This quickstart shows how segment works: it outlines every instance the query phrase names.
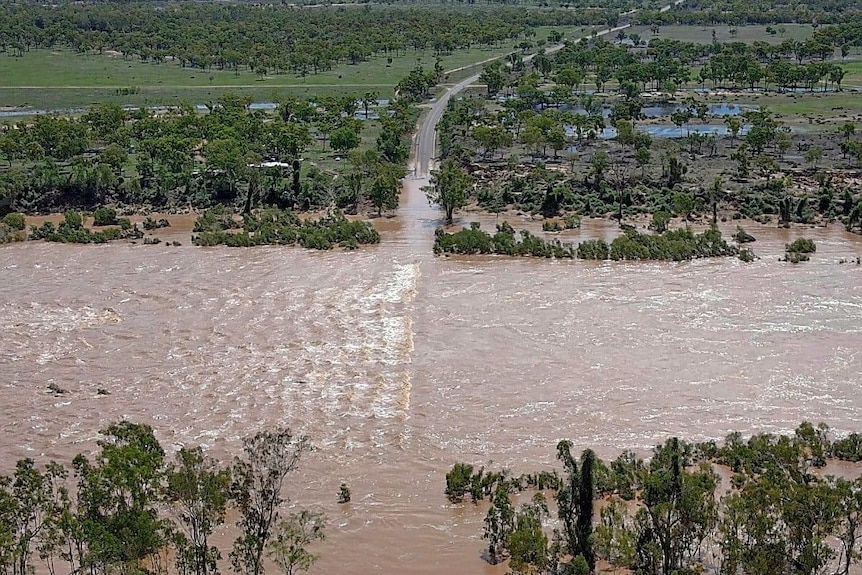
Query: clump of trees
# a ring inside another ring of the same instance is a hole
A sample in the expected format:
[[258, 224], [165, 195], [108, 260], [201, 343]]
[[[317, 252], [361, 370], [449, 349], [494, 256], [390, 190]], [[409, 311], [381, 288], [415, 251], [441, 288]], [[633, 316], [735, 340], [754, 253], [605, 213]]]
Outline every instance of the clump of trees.
[[[455, 496], [469, 490], [476, 500], [491, 497], [482, 533], [489, 546], [486, 558], [493, 563], [507, 558], [512, 573], [563, 574], [595, 572], [595, 560], [602, 559], [616, 569], [651, 575], [696, 573], [712, 567], [723, 573], [794, 573], [814, 575], [830, 567], [838, 574], [847, 575], [859, 559], [859, 517], [862, 510], [862, 479], [827, 476], [814, 472], [832, 458], [859, 461], [861, 443], [858, 434], [830, 442], [827, 426], [802, 423], [792, 436], [757, 434], [745, 441], [739, 433], [730, 434], [721, 445], [714, 442], [692, 444], [673, 437], [655, 448], [648, 462], [627, 451], [611, 462], [602, 461], [586, 448], [578, 461], [572, 454], [572, 442], [560, 441], [556, 451], [564, 473], [556, 483], [539, 487], [531, 502], [515, 507], [511, 496], [530, 487], [505, 471], [492, 475], [463, 463], [456, 464], [447, 476], [447, 495], [456, 502], [462, 499]], [[549, 515], [542, 490], [550, 491], [558, 509], [555, 519]], [[731, 474], [730, 485], [721, 485], [715, 466], [726, 466]], [[603, 502], [597, 514], [598, 500]]]
[[[393, 101], [378, 121], [381, 127], [376, 141], [363, 146], [361, 136], [366, 123], [357, 118], [359, 96], [318, 97], [312, 100], [282, 97], [275, 112], [249, 109], [250, 99], [226, 93], [210, 104], [207, 113], [200, 113], [190, 106], [179, 106], [160, 112], [145, 109], [127, 111], [114, 104], [98, 104], [80, 118], [37, 116], [22, 122], [13, 129], [0, 129], [0, 154], [11, 166], [0, 171], [0, 212], [44, 213], [76, 209], [94, 210], [105, 225], [113, 224], [110, 205], [157, 210], [205, 208], [218, 204], [246, 207], [268, 206], [305, 211], [335, 206], [354, 212], [372, 206], [379, 212], [397, 207], [398, 186], [409, 151], [409, 134], [414, 127], [417, 113], [406, 99]], [[304, 156], [312, 147], [325, 151], [328, 145], [349, 158], [342, 177], [304, 161]]]
[[515, 230], [506, 222], [497, 225], [497, 231], [493, 235], [481, 229], [480, 225], [475, 222], [468, 227], [450, 234], [440, 227], [435, 233], [434, 254], [495, 254], [499, 255], [589, 259], [594, 260], [649, 260], [680, 261], [710, 257], [739, 256], [739, 248], [727, 242], [715, 226], [698, 234], [687, 229], [667, 230], [658, 234], [642, 233], [631, 227], [626, 227], [623, 234], [609, 244], [603, 240], [586, 240], [575, 246], [555, 240], [547, 241], [537, 237], [525, 230], [520, 231], [520, 239], [516, 239]]
[[195, 222], [193, 244], [200, 246], [226, 245], [232, 247], [248, 247], [258, 245], [299, 245], [309, 249], [329, 250], [338, 245], [353, 250], [361, 245], [379, 243], [380, 235], [368, 221], [349, 221], [341, 212], [336, 211], [316, 219], [311, 218], [303, 219], [291, 211], [272, 208], [258, 210], [244, 215], [241, 226], [223, 206], [206, 210]]
[[263, 557], [269, 555], [286, 575], [309, 569], [316, 558], [309, 548], [323, 537], [324, 517], [309, 510], [285, 515], [282, 489], [287, 478], [310, 447], [308, 439], [284, 429], [261, 432], [243, 441], [243, 451], [230, 466], [224, 466], [205, 455], [201, 448], [182, 447], [170, 461], [149, 425], [121, 421], [104, 429], [94, 459], [78, 454], [69, 467], [53, 461], [42, 467], [31, 459], [19, 460], [12, 475], [0, 477], [0, 574], [23, 575], [33, 572], [35, 555], [54, 573], [64, 564], [73, 572], [167, 574], [171, 558], [178, 574], [215, 575], [220, 571], [221, 552], [209, 542], [212, 534], [224, 524], [227, 510], [234, 507], [239, 517], [236, 527], [239, 534], [231, 552], [231, 565], [237, 574], [264, 574]]
[[546, 241], [525, 230], [520, 231], [520, 238], [516, 237], [515, 229], [506, 222], [497, 225], [497, 232], [492, 235], [482, 230], [477, 222], [472, 222], [469, 229], [464, 228], [453, 233], [447, 233], [443, 228], [438, 228], [435, 233], [435, 240], [433, 249], [435, 254], [496, 254], [512, 256], [526, 256], [552, 258], [575, 258], [575, 250], [571, 244], [564, 244], [558, 240]]

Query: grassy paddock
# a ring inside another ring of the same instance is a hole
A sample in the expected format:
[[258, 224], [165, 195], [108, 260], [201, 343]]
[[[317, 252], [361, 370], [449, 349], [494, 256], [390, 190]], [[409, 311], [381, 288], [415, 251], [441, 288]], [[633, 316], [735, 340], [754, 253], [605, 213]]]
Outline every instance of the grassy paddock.
[[[712, 30], [716, 30], [716, 41], [721, 42], [739, 41], [749, 43], [759, 40], [775, 44], [781, 43], [785, 39], [803, 40], [813, 34], [813, 29], [810, 25], [794, 24], [779, 24], [771, 26], [776, 29], [783, 26], [786, 30], [783, 36], [777, 34], [773, 35], [766, 33], [766, 25], [757, 25], [733, 27], [725, 25], [709, 26], [705, 28], [700, 26], [674, 25], [660, 27], [658, 35], [653, 34], [649, 26], [635, 26], [625, 31], [629, 34], [634, 33], [639, 34], [642, 40], [648, 41], [653, 38], [668, 38], [698, 43], [712, 43]], [[730, 28], [736, 28], [737, 32], [735, 37], [731, 36]]]
[[[38, 109], [59, 110], [77, 107], [83, 107], [104, 102], [114, 102], [122, 105], [139, 106], [170, 105], [184, 102], [194, 104], [210, 102], [226, 93], [237, 93], [251, 97], [253, 101], [271, 101], [281, 94], [289, 94], [297, 96], [359, 94], [369, 90], [375, 90], [383, 98], [391, 97], [395, 92], [392, 86], [381, 87], [341, 85], [297, 86], [267, 85], [243, 87], [153, 87], [141, 88], [138, 94], [118, 96], [112, 88], [0, 88], [0, 106], [24, 107]], [[15, 121], [14, 117], [5, 120]]]
[[[180, 101], [205, 102], [227, 91], [250, 95], [255, 99], [269, 99], [274, 91], [284, 91], [300, 95], [377, 92], [383, 97], [392, 97], [396, 84], [418, 63], [431, 70], [436, 62], [432, 49], [420, 51], [408, 50], [388, 63], [386, 57], [378, 56], [356, 65], [342, 64], [332, 70], [302, 77], [287, 73], [262, 77], [247, 71], [200, 70], [183, 67], [171, 61], [159, 64], [145, 63], [135, 59], [126, 60], [115, 54], [81, 54], [65, 50], [33, 50], [18, 58], [7, 55], [0, 56], [0, 76], [4, 79], [0, 91], [0, 106], [56, 109], [88, 105], [95, 102], [112, 101], [129, 105], [168, 104]], [[474, 47], [441, 57], [441, 65], [448, 71], [480, 61], [505, 55], [514, 51], [513, 42], [493, 47]], [[540, 27], [532, 41], [546, 39], [551, 30], [556, 29], [570, 37], [580, 35], [580, 27]], [[136, 86], [141, 93], [127, 96], [117, 96], [116, 89]]]

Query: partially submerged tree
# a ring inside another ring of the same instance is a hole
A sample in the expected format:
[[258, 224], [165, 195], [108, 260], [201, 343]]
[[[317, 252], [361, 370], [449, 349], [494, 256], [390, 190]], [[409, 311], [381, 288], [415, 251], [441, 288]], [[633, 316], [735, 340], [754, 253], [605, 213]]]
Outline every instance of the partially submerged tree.
[[280, 515], [280, 508], [286, 500], [281, 493], [287, 475], [297, 468], [302, 454], [311, 449], [307, 436], [294, 436], [290, 430], [283, 429], [273, 432], [263, 431], [243, 441], [243, 456], [235, 459], [233, 470], [232, 494], [240, 515], [237, 525], [242, 533], [235, 541], [230, 555], [233, 568], [238, 572], [250, 575], [260, 575], [264, 572], [263, 555]]
[[439, 204], [444, 210], [447, 225], [452, 225], [454, 211], [466, 205], [468, 198], [469, 191], [473, 183], [473, 178], [468, 174], [453, 160], [447, 159], [442, 164], [440, 168], [432, 173], [431, 180], [431, 186], [425, 188], [426, 195], [432, 204]]

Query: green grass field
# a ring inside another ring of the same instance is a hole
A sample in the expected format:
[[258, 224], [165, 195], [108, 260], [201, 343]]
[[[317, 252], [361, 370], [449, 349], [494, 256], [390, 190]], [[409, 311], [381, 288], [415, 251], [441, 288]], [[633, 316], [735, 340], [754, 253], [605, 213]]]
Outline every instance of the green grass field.
[[712, 29], [716, 31], [716, 41], [721, 42], [739, 41], [749, 43], [760, 40], [775, 44], [779, 43], [786, 39], [803, 40], [812, 34], [813, 29], [810, 25], [790, 24], [773, 25], [773, 29], [783, 26], [786, 30], [783, 36], [778, 34], [772, 35], [767, 33], [765, 25], [740, 26], [736, 27], [737, 32], [736, 36], [731, 36], [730, 31], [732, 27], [724, 25], [704, 28], [700, 26], [661, 26], [658, 35], [654, 35], [648, 26], [636, 26], [625, 31], [629, 34], [634, 33], [639, 34], [642, 40], [648, 41], [653, 38], [669, 38], [698, 43], [712, 43]]
[[[4, 79], [0, 91], [0, 107], [26, 107], [55, 109], [89, 105], [96, 102], [113, 101], [133, 105], [171, 104], [178, 101], [205, 102], [227, 91], [232, 91], [250, 95], [256, 99], [269, 99], [278, 90], [300, 95], [376, 91], [383, 97], [392, 96], [396, 84], [417, 64], [433, 69], [435, 58], [432, 50], [412, 51], [393, 58], [390, 65], [385, 57], [376, 57], [356, 65], [342, 64], [332, 70], [302, 77], [291, 74], [270, 75], [262, 78], [253, 73], [215, 70], [205, 71], [182, 67], [172, 62], [153, 64], [131, 59], [127, 60], [116, 54], [81, 54], [63, 50], [33, 50], [22, 57], [0, 56], [0, 78]], [[441, 57], [441, 65], [448, 71], [483, 60], [502, 56], [513, 51], [511, 43], [490, 48], [476, 47]], [[136, 87], [140, 93], [127, 96], [117, 96], [116, 89]], [[552, 28], [539, 28], [534, 40], [546, 39]], [[560, 31], [569, 35], [579, 35], [580, 28], [558, 27]]]

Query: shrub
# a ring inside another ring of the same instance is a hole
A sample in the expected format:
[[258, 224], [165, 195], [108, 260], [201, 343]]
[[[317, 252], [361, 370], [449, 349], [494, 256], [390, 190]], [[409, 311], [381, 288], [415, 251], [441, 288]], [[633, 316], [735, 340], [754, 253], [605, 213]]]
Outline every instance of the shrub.
[[10, 213], [3, 217], [2, 223], [6, 225], [10, 230], [15, 231], [20, 231], [25, 229], [25, 215], [18, 213]]
[[755, 242], [756, 238], [750, 234], [745, 231], [741, 226], [737, 226], [737, 230], [733, 237], [734, 240], [739, 244]]
[[80, 230], [83, 226], [83, 218], [81, 214], [76, 211], [70, 210], [65, 212], [64, 217], [64, 225], [72, 230]]
[[103, 226], [118, 225], [117, 215], [115, 210], [110, 208], [100, 207], [95, 210], [93, 214], [94, 220], [94, 226]]
[[471, 484], [474, 466], [463, 463], [456, 463], [450, 471], [446, 475], [446, 486], [445, 493], [451, 502], [458, 502], [462, 501], [464, 496], [469, 490]]
[[596, 240], [589, 240], [579, 243], [577, 250], [577, 257], [580, 259], [595, 260], [607, 260], [610, 256], [610, 246], [602, 239]]
[[156, 220], [148, 216], [143, 223], [143, 228], [146, 230], [152, 230], [161, 228], [170, 227], [170, 222], [166, 219], [162, 218], [158, 220]]
[[816, 246], [814, 240], [803, 238], [798, 238], [791, 243], [786, 245], [786, 251], [791, 253], [806, 254], [816, 253]]
[[757, 258], [751, 249], [741, 249], [738, 257], [742, 261], [746, 263], [751, 263]]
[[853, 433], [845, 438], [837, 440], [832, 443], [831, 450], [832, 455], [838, 459], [846, 461], [857, 462], [862, 461], [862, 436], [857, 433]]

